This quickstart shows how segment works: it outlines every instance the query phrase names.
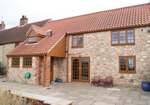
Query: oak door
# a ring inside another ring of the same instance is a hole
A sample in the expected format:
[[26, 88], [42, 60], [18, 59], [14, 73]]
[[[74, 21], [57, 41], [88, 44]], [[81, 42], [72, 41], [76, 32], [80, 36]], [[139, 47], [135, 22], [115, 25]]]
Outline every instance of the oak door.
[[71, 79], [72, 77], [72, 81], [81, 82], [89, 82], [90, 78], [90, 58], [88, 57], [72, 57], [72, 71], [71, 69], [72, 74]]

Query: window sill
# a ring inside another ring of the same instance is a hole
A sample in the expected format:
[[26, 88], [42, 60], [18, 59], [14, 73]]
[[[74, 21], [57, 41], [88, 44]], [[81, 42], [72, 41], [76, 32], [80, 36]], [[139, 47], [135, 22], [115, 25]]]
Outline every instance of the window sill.
[[111, 46], [115, 46], [126, 45], [135, 45], [135, 43], [126, 43], [124, 44], [111, 44]]
[[131, 74], [136, 74], [136, 72], [120, 72], [119, 70], [119, 73]]
[[70, 48], [83, 48], [83, 46], [73, 46]]
[[19, 68], [21, 66], [10, 66], [14, 68]]
[[32, 68], [32, 66], [23, 66], [23, 68]]

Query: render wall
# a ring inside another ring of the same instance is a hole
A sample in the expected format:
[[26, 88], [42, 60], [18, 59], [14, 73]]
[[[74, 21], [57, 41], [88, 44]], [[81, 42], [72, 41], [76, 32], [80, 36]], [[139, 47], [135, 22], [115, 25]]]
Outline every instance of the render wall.
[[[142, 27], [140, 28], [135, 28], [135, 45], [125, 45], [115, 46], [111, 46], [111, 31], [100, 32], [94, 33], [90, 33], [84, 34], [84, 47], [82, 48], [72, 48], [72, 36], [69, 37], [69, 82], [71, 82], [71, 57], [90, 57], [90, 79], [93, 78], [94, 74], [98, 74], [102, 76], [102, 78], [106, 78], [105, 77], [110, 75], [113, 77], [114, 83], [115, 84], [125, 85], [130, 86], [139, 86], [141, 85], [141, 81], [143, 81], [143, 77], [142, 72], [143, 72], [150, 69], [150, 32], [148, 35], [147, 29], [150, 29], [150, 27]], [[134, 55], [136, 56], [136, 73], [119, 73], [119, 56], [131, 56]]]
[[[36, 64], [38, 58], [34, 56], [33, 58], [32, 56], [32, 68], [23, 68], [23, 57], [20, 57], [20, 67], [11, 67], [11, 62], [12, 64], [11, 60], [12, 62], [12, 57], [9, 57], [8, 60], [8, 68], [7, 66], [8, 70], [8, 81], [10, 81], [22, 83], [27, 82], [29, 84], [38, 84], [38, 82], [36, 82], [36, 74], [37, 76], [36, 69], [38, 68]], [[30, 72], [31, 73], [31, 77], [28, 79], [26, 78], [25, 80], [25, 74], [26, 72]]]
[[6, 54], [12, 50], [15, 46], [15, 43], [12, 43], [8, 44], [0, 45], [0, 62], [3, 64], [1, 65], [6, 67], [7, 65], [7, 59]]

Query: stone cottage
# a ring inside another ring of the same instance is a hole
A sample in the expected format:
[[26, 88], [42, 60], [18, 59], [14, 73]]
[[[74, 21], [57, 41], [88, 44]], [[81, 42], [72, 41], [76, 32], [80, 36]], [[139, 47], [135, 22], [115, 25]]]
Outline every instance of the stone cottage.
[[11, 50], [17, 46], [26, 39], [26, 33], [32, 24], [36, 25], [40, 27], [41, 27], [47, 22], [52, 19], [48, 19], [32, 23], [28, 23], [28, 19], [27, 17], [23, 15], [20, 19], [19, 25], [15, 27], [9, 29], [5, 29], [5, 23], [2, 21], [0, 25], [0, 66], [5, 66], [6, 68], [7, 64], [7, 58], [6, 54], [11, 51]]
[[[43, 27], [39, 27], [35, 25], [32, 25], [26, 34], [26, 40], [7, 54], [7, 79], [10, 81], [22, 82], [25, 81], [30, 84], [43, 84], [43, 86], [49, 86], [50, 82], [55, 80], [56, 78], [60, 78], [64, 82], [90, 82], [94, 75], [98, 74], [103, 78], [110, 75], [113, 79], [114, 84], [118, 84], [132, 86], [140, 86], [143, 77], [142, 73], [150, 69], [150, 3], [138, 5], [116, 9], [98, 12], [79, 16], [63, 19], [47, 22]], [[25, 78], [25, 72], [30, 72], [31, 76], [30, 78]]]

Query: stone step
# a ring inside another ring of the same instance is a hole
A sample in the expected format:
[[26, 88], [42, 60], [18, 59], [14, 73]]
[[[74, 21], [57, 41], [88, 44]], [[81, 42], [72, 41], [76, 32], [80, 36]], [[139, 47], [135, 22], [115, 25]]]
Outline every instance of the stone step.
[[41, 101], [45, 104], [54, 105], [72, 105], [73, 101], [67, 100], [60, 98], [46, 96], [33, 94], [31, 93], [23, 92], [15, 90], [12, 90], [11, 93], [15, 95], [21, 96], [25, 98], [32, 99], [37, 101]]

